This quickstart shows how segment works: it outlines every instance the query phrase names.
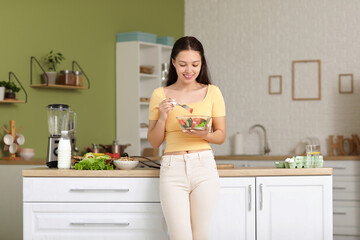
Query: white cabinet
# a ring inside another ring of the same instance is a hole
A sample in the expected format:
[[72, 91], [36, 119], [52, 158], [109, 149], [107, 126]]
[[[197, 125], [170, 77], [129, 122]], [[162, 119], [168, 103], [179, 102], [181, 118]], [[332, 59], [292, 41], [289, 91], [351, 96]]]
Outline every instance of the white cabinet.
[[[116, 45], [116, 138], [123, 144], [131, 143], [131, 146], [125, 150], [131, 155], [141, 155], [144, 148], [151, 147], [147, 139], [147, 128], [140, 128], [141, 124], [148, 124], [148, 102], [141, 102], [139, 98], [145, 98], [149, 99], [154, 89], [162, 86], [161, 75], [161, 67], [162, 63], [169, 63], [171, 51], [172, 47], [164, 45], [134, 41], [130, 42], [117, 42]], [[155, 71], [151, 74], [140, 73], [140, 66], [153, 66]]]
[[285, 240], [289, 239], [296, 240], [307, 240], [332, 239], [332, 181], [331, 176], [324, 176], [318, 177], [315, 176], [311, 177], [256, 177], [257, 195], [257, 240]]
[[333, 203], [334, 233], [334, 240], [360, 240], [360, 161], [352, 160], [346, 160], [330, 161], [324, 161], [324, 166], [334, 168], [333, 187], [333, 195], [334, 199]]
[[[93, 178], [41, 177], [23, 177], [24, 240], [32, 239], [67, 240], [78, 239], [82, 240], [109, 239], [135, 240], [139, 239], [158, 240], [168, 240], [167, 228], [161, 209], [158, 188], [159, 178]], [[290, 240], [316, 240], [321, 239], [332, 240], [332, 176], [303, 176], [300, 177], [220, 177], [220, 194], [218, 207], [215, 212], [211, 228], [210, 239], [215, 240], [229, 239], [234, 240]], [[357, 211], [349, 215], [351, 219], [356, 218]], [[342, 212], [347, 210], [343, 208], [338, 208]]]
[[24, 240], [50, 239], [55, 240], [86, 240], [109, 239], [136, 240], [140, 239], [157, 240], [168, 240], [166, 224], [161, 209], [158, 190], [158, 178], [43, 178], [34, 178], [23, 178], [23, 199], [24, 221], [23, 228]]
[[137, 240], [141, 239], [158, 240], [168, 240], [166, 229], [166, 225], [163, 218], [160, 203], [55, 203], [34, 203], [24, 203], [24, 214], [25, 218], [24, 225], [24, 240], [30, 239], [35, 240], [45, 239], [58, 240], [97, 240], [101, 239], [114, 240]]
[[255, 240], [255, 178], [220, 178], [220, 193], [219, 204], [215, 214], [214, 220], [212, 224], [210, 236], [210, 240], [217, 240], [228, 239], [234, 240], [238, 239]]

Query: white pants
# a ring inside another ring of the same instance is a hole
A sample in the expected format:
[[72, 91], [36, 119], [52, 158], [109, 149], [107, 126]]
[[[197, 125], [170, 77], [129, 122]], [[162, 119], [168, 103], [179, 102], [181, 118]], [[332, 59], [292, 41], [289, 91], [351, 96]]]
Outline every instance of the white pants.
[[219, 191], [220, 187], [219, 182], [219, 176], [216, 167], [213, 152], [210, 150], [200, 152], [181, 155], [164, 155], [162, 158], [162, 164], [160, 172], [160, 199], [163, 212], [170, 235], [170, 240], [207, 240], [209, 235], [210, 226], [215, 208], [217, 207]]

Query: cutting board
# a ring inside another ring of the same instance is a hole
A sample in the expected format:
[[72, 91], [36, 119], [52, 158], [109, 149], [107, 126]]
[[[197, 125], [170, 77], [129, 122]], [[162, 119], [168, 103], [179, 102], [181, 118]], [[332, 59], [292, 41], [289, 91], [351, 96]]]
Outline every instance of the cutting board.
[[232, 164], [217, 164], [217, 168], [219, 169], [223, 169], [234, 168], [234, 165]]

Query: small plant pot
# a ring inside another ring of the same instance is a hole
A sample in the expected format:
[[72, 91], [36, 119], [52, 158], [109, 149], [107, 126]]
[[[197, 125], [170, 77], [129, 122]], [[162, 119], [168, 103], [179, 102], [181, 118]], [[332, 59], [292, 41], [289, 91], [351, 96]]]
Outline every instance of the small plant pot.
[[16, 94], [13, 92], [8, 92], [6, 93], [5, 94], [5, 98], [14, 99], [16, 98]]
[[0, 101], [3, 101], [5, 96], [5, 87], [0, 87]]
[[[48, 84], [56, 84], [56, 82], [57, 72], [46, 72], [46, 74], [48, 78]], [[44, 73], [43, 75], [43, 83], [47, 84], [45, 83], [47, 83], [47, 79]]]

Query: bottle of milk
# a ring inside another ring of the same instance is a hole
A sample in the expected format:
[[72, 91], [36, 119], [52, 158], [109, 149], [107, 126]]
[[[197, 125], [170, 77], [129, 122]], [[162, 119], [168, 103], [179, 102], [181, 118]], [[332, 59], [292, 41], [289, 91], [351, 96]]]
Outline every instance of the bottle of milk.
[[69, 169], [71, 166], [71, 147], [70, 138], [68, 134], [68, 131], [61, 131], [61, 137], [59, 141], [58, 150], [58, 168], [61, 169]]

